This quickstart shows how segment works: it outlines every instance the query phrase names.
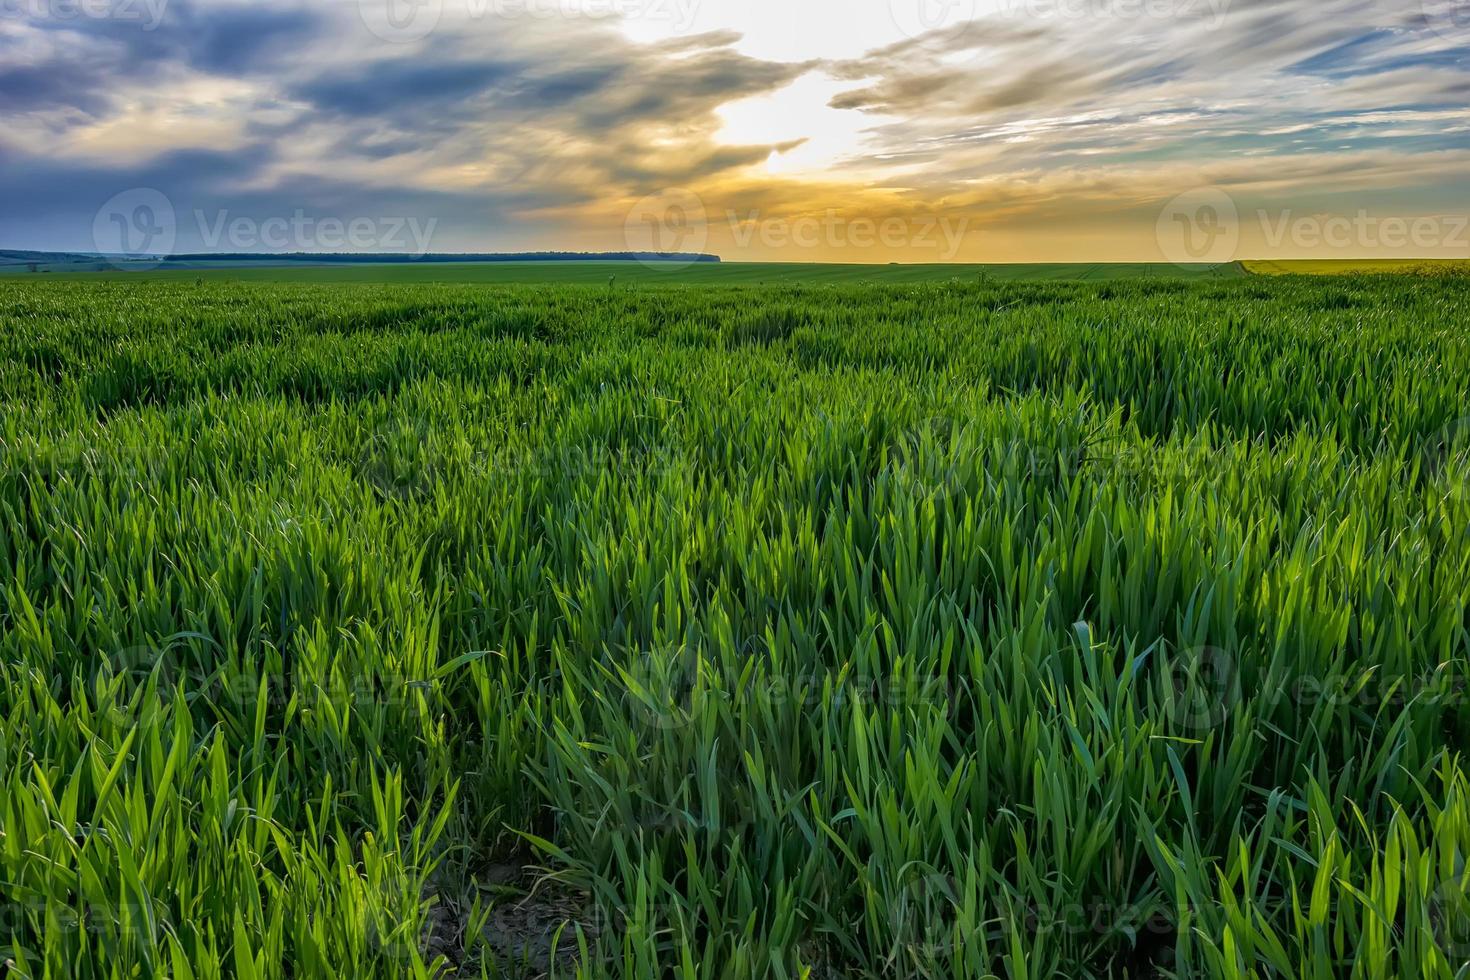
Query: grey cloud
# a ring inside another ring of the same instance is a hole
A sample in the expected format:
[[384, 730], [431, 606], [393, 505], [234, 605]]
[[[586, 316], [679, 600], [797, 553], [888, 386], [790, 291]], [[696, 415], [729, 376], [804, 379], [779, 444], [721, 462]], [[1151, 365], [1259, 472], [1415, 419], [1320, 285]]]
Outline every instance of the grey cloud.
[[287, 97], [308, 103], [319, 112], [372, 117], [409, 114], [425, 117], [430, 113], [460, 108], [517, 75], [518, 66], [494, 61], [430, 63], [415, 56], [367, 63], [344, 71], [321, 75], [290, 88]]
[[36, 65], [0, 65], [0, 91], [4, 96], [4, 105], [9, 112], [25, 112], [64, 107], [78, 110], [90, 116], [105, 112], [110, 100], [106, 94], [106, 76], [87, 65], [51, 61]]
[[[543, 202], [509, 188], [502, 194], [443, 192], [377, 186], [350, 180], [302, 176], [286, 178], [267, 189], [243, 189], [239, 182], [266, 162], [266, 149], [247, 154], [184, 153], [170, 155], [139, 167], [57, 166], [50, 161], [11, 154], [0, 157], [0, 181], [7, 189], [7, 216], [0, 234], [0, 247], [92, 250], [93, 223], [99, 211], [114, 195], [141, 188], [159, 189], [173, 205], [177, 252], [211, 250], [210, 236], [237, 219], [246, 218], [258, 225], [270, 219], [289, 221], [299, 213], [314, 221], [330, 218], [346, 224], [356, 219], [411, 219], [434, 230], [434, 247], [448, 250], [477, 248], [514, 226], [524, 231], [526, 222], [509, 216]], [[507, 236], [502, 243], [509, 248], [515, 241]]]

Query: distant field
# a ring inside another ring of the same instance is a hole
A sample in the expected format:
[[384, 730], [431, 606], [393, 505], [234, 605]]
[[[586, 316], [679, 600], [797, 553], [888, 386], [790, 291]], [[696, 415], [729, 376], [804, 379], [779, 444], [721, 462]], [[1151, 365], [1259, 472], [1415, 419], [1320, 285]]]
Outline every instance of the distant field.
[[904, 283], [990, 279], [995, 281], [1110, 280], [1149, 278], [1237, 278], [1245, 275], [1239, 264], [1183, 266], [1160, 263], [1046, 264], [942, 264], [884, 265], [803, 263], [702, 263], [660, 266], [629, 262], [488, 262], [470, 263], [243, 266], [234, 263], [134, 271], [78, 271], [58, 269], [39, 274], [11, 271], [15, 275], [94, 279], [105, 276], [274, 282], [373, 283], [485, 283], [489, 284], [556, 283], [606, 284], [611, 277], [620, 283], [659, 283], [701, 285], [749, 285], [789, 283]]
[[1240, 263], [1247, 273], [1261, 275], [1334, 275], [1417, 272], [1422, 271], [1470, 271], [1470, 260], [1428, 259], [1364, 259], [1360, 260], [1302, 260], [1248, 261]]
[[[0, 281], [0, 965], [8, 978], [488, 978], [763, 980], [1465, 978], [1470, 939], [1470, 705], [1465, 696], [1470, 646], [1470, 277], [1007, 282], [963, 272], [959, 283], [794, 285], [788, 277], [920, 276], [922, 269], [728, 266], [689, 271], [739, 287], [350, 283], [386, 269], [287, 270], [311, 282], [240, 282], [209, 274]], [[472, 270], [476, 275], [601, 275], [606, 269]]]
[[1367, 260], [1252, 260], [1215, 265], [1180, 266], [1166, 263], [841, 264], [837, 263], [707, 263], [651, 265], [625, 261], [527, 262], [278, 264], [227, 262], [195, 262], [161, 267], [66, 263], [40, 267], [41, 273], [29, 273], [23, 264], [0, 265], [0, 279], [37, 277], [85, 280], [112, 277], [224, 281], [413, 284], [608, 284], [749, 285], [774, 284], [892, 284], [964, 281], [1111, 281], [1145, 279], [1232, 279], [1255, 275], [1338, 275], [1470, 270], [1470, 260], [1371, 259]]

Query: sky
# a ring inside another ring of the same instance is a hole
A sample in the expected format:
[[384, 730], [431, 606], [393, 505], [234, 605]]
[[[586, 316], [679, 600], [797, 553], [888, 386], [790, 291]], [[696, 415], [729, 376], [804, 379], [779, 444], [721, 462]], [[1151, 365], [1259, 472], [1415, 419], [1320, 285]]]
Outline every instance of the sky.
[[1241, 258], [1409, 256], [1470, 257], [1470, 0], [0, 0], [0, 248], [146, 253], [176, 252], [637, 250], [713, 252], [733, 261], [1225, 261]]

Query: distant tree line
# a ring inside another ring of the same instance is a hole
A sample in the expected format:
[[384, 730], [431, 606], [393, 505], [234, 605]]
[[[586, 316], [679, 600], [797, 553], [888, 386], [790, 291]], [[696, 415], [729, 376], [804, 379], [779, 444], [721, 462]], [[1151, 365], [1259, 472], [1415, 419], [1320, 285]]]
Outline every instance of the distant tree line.
[[578, 261], [703, 262], [717, 263], [722, 260], [717, 255], [702, 253], [598, 252], [524, 252], [520, 253], [430, 253], [422, 256], [399, 253], [199, 253], [170, 255], [163, 258], [164, 262], [230, 261], [239, 262], [263, 261], [344, 264], [377, 263], [475, 263], [498, 262], [574, 262]]
[[[162, 256], [118, 256], [119, 260], [140, 259], [163, 263], [229, 262], [240, 263], [376, 264], [441, 263], [627, 261], [649, 262], [716, 263], [722, 261], [718, 255], [699, 253], [613, 252], [581, 252], [551, 251], [546, 252], [496, 253], [432, 253], [421, 256], [401, 253], [193, 253]], [[95, 253], [82, 253], [0, 250], [0, 265], [25, 263], [32, 272], [39, 271], [39, 265], [91, 264], [108, 257]]]

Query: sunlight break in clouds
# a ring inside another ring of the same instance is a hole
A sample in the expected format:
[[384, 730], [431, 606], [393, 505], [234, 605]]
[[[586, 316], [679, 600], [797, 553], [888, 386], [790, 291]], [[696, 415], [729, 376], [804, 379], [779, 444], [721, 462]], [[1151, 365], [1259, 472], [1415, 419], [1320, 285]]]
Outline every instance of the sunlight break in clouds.
[[[652, 244], [699, 245], [729, 258], [858, 261], [1158, 259], [1173, 246], [1160, 238], [1159, 219], [1188, 194], [1217, 189], [1229, 203], [1231, 257], [1330, 254], [1470, 255], [1451, 228], [1470, 200], [1470, 18], [1457, 0], [1392, 5], [1362, 0], [948, 0], [856, 4], [819, 0], [81, 0], [0, 0], [0, 173], [7, 215], [0, 247], [91, 249], [98, 206], [135, 187], [160, 191], [179, 215], [228, 212], [258, 224], [298, 213], [343, 219], [412, 216], [437, 228], [434, 250], [626, 249], [632, 226]], [[629, 217], [663, 199], [697, 203], [649, 226]], [[1399, 223], [1440, 232], [1406, 240], [1361, 230]], [[1357, 230], [1326, 244], [1310, 232], [1337, 217]], [[208, 247], [199, 227], [180, 221], [178, 251]], [[1204, 224], [1193, 236], [1214, 259], [1222, 239]]]

